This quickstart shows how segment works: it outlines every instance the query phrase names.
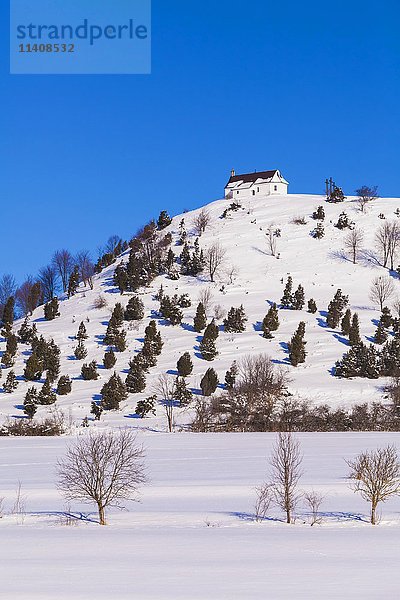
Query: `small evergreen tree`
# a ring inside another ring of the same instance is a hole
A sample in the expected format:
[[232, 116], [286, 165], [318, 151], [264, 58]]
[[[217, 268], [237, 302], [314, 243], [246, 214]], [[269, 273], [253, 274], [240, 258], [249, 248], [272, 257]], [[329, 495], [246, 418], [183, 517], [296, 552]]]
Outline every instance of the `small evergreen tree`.
[[349, 341], [351, 346], [358, 345], [361, 341], [360, 333], [359, 328], [359, 320], [358, 315], [359, 314], [355, 313], [352, 318], [351, 329], [350, 327], [349, 336]]
[[74, 351], [74, 354], [77, 360], [82, 360], [87, 357], [88, 352], [84, 345], [82, 341], [79, 341], [78, 345], [77, 346]]
[[88, 364], [84, 364], [81, 369], [81, 374], [83, 379], [87, 381], [92, 380], [97, 380], [99, 376], [97, 370], [97, 364], [95, 360], [93, 360]]
[[126, 335], [126, 331], [122, 329], [117, 329], [114, 334], [114, 346], [117, 352], [123, 352], [126, 350], [127, 346]]
[[57, 317], [60, 316], [58, 299], [55, 297], [47, 303], [44, 308], [44, 315], [46, 320], [51, 321], [49, 320], [53, 320]]
[[324, 220], [325, 218], [325, 212], [323, 206], [318, 206], [317, 210], [313, 212], [312, 217], [315, 220]]
[[157, 221], [157, 227], [159, 231], [164, 229], [171, 224], [172, 220], [170, 216], [168, 215], [167, 211], [163, 210], [164, 211], [161, 211]]
[[289, 354], [289, 359], [292, 365], [293, 366], [297, 366], [301, 363], [305, 363], [306, 353], [305, 348], [306, 342], [304, 341], [305, 327], [305, 323], [300, 321], [298, 328], [288, 344]]
[[131, 361], [131, 365], [125, 382], [126, 388], [129, 393], [140, 393], [144, 391], [146, 387], [146, 376], [144, 371], [139, 361]]
[[83, 341], [89, 338], [87, 332], [86, 327], [83, 321], [82, 321], [79, 326], [76, 338], [79, 341]]
[[204, 335], [201, 341], [199, 346], [200, 352], [204, 360], [211, 361], [215, 359], [218, 354], [216, 347], [215, 340], [208, 336]]
[[388, 335], [381, 321], [378, 324], [377, 328], [375, 333], [374, 340], [376, 344], [381, 345], [385, 342], [386, 342]]
[[117, 360], [114, 352], [111, 348], [110, 350], [106, 351], [104, 355], [103, 362], [105, 369], [112, 369], [115, 365]]
[[239, 370], [236, 361], [234, 361], [231, 366], [230, 369], [226, 372], [225, 377], [225, 385], [228, 390], [230, 390], [234, 388]]
[[80, 282], [79, 267], [75, 266], [69, 278], [67, 294], [68, 294], [68, 298], [76, 294]]
[[247, 318], [242, 304], [239, 308], [231, 307], [226, 318], [223, 322], [225, 332], [238, 333], [245, 331], [245, 326]]
[[339, 324], [343, 314], [343, 312], [346, 307], [348, 303], [348, 296], [343, 295], [340, 289], [338, 289], [333, 299], [328, 306], [327, 325], [333, 329], [335, 329]]
[[174, 399], [179, 402], [181, 407], [187, 406], [191, 402], [193, 395], [191, 391], [187, 388], [185, 379], [178, 376], [175, 381], [173, 396]]
[[305, 302], [305, 298], [304, 289], [301, 285], [299, 285], [293, 296], [293, 308], [296, 310], [302, 310], [304, 306]]
[[218, 376], [216, 372], [213, 368], [209, 368], [206, 372], [201, 381], [200, 384], [203, 396], [209, 397], [214, 393], [217, 388], [219, 382], [218, 380]]
[[341, 330], [342, 334], [348, 336], [350, 332], [351, 328], [351, 321], [352, 317], [350, 309], [347, 309], [341, 322]]
[[144, 315], [144, 305], [142, 301], [139, 297], [135, 295], [129, 299], [124, 315], [125, 320], [130, 321], [143, 319]]
[[218, 338], [219, 334], [219, 329], [217, 325], [216, 326], [215, 321], [213, 318], [212, 320], [208, 325], [205, 330], [204, 335], [204, 337], [207, 337], [215, 341]]
[[203, 303], [200, 302], [198, 305], [196, 310], [196, 314], [194, 318], [194, 328], [196, 332], [201, 333], [205, 328], [207, 324], [207, 321], [205, 309]]
[[16, 390], [18, 386], [18, 382], [15, 375], [14, 371], [10, 371], [7, 376], [6, 380], [3, 386], [4, 392], [7, 393], [11, 393]]
[[59, 379], [56, 392], [57, 394], [62, 396], [67, 395], [71, 392], [72, 388], [72, 383], [70, 377], [67, 375], [62, 375]]
[[388, 307], [384, 307], [381, 314], [380, 321], [383, 327], [389, 329], [393, 324], [393, 317], [392, 317], [390, 309]]
[[100, 421], [102, 413], [103, 413], [103, 409], [101, 405], [94, 401], [92, 401], [91, 406], [91, 411], [90, 411], [96, 421]]
[[112, 313], [111, 317], [110, 321], [111, 320], [116, 328], [120, 328], [123, 324], [124, 318], [124, 311], [122, 305], [118, 301], [115, 306]]
[[50, 381], [46, 377], [46, 379], [41, 389], [38, 394], [37, 402], [41, 405], [51, 405], [55, 403], [57, 398], [55, 392], [52, 390]]
[[291, 276], [288, 276], [287, 282], [281, 300], [281, 307], [284, 309], [288, 309], [292, 308], [293, 300], [293, 296], [292, 292], [293, 286], [293, 281]]
[[5, 303], [3, 310], [2, 317], [2, 324], [6, 330], [11, 330], [12, 325], [14, 320], [14, 316], [15, 300], [13, 296], [10, 296]]
[[105, 410], [118, 410], [121, 402], [127, 398], [127, 392], [126, 387], [121, 378], [121, 377], [115, 373], [110, 377], [109, 381], [104, 384], [101, 390], [102, 399], [101, 402], [101, 407]]
[[349, 351], [345, 353], [342, 359], [335, 364], [335, 375], [339, 377], [349, 378], [358, 376], [373, 379], [379, 378], [380, 373], [380, 364], [381, 362], [379, 354], [371, 344], [368, 348], [363, 342], [351, 347]]
[[325, 234], [325, 230], [323, 225], [322, 222], [318, 222], [317, 226], [315, 228], [311, 233], [311, 236], [316, 239], [321, 239]]
[[36, 401], [37, 399], [35, 395], [35, 401], [29, 393], [29, 389], [27, 393], [25, 396], [24, 403], [23, 402], [24, 410], [24, 414], [26, 414], [29, 419], [33, 419], [33, 418], [37, 411]]
[[156, 415], [156, 407], [157, 397], [158, 396], [154, 395], [147, 398], [138, 401], [136, 406], [135, 413], [139, 415], [141, 418], [145, 418], [147, 415], [151, 414]]
[[38, 357], [38, 352], [34, 350], [27, 360], [24, 371], [24, 378], [28, 381], [38, 381], [41, 379], [43, 371], [43, 363], [42, 359]]
[[186, 352], [178, 359], [177, 364], [177, 368], [178, 372], [181, 377], [186, 377], [190, 375], [192, 373], [193, 369], [193, 363], [190, 355], [189, 352]]
[[30, 326], [28, 316], [26, 316], [18, 332], [19, 341], [22, 343], [30, 343], [32, 340], [34, 334], [34, 330], [33, 327], [35, 326]]
[[279, 327], [279, 321], [277, 305], [275, 304], [276, 303], [272, 304], [263, 320], [262, 325], [263, 337], [267, 339], [271, 339], [273, 337], [271, 332], [276, 331]]
[[342, 212], [339, 216], [338, 221], [335, 225], [338, 229], [342, 230], [350, 227], [351, 224], [346, 213], [347, 212]]
[[311, 298], [308, 302], [308, 312], [314, 314], [317, 312], [317, 306], [315, 300]]

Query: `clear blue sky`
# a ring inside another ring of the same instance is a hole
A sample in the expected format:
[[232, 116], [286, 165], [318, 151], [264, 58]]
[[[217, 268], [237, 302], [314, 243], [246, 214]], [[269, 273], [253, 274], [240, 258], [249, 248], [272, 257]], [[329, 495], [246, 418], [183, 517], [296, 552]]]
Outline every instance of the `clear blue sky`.
[[151, 76], [9, 76], [8, 23], [8, 1], [2, 0], [0, 7], [0, 201], [1, 211], [0, 250], [0, 273], [13, 272], [19, 279], [45, 265], [54, 249], [63, 247], [94, 250], [113, 232], [127, 239], [144, 222], [164, 208], [175, 214], [220, 197], [231, 167], [239, 171], [280, 168], [294, 193], [322, 193], [324, 178], [332, 175], [348, 194], [362, 184], [378, 185], [382, 195], [400, 196], [399, 165], [400, 103], [400, 9], [397, 1], [318, 1], [217, 0], [153, 0], [153, 64]]

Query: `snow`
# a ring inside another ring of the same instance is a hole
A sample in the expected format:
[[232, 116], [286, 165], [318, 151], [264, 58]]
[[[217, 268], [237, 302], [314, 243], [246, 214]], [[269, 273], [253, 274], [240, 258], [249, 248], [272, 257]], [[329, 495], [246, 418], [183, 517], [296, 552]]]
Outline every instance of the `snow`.
[[[400, 441], [400, 434], [298, 434], [304, 455], [304, 472], [300, 488], [317, 490], [325, 495], [322, 524], [310, 527], [306, 508], [300, 505], [295, 525], [285, 525], [279, 512], [272, 512], [272, 520], [256, 523], [253, 519], [254, 488], [266, 477], [268, 458], [274, 434], [168, 434], [139, 432], [139, 439], [146, 448], [149, 483], [143, 488], [141, 502], [128, 505], [125, 511], [110, 510], [108, 527], [100, 527], [91, 506], [74, 505], [69, 508], [77, 515], [82, 511], [89, 519], [76, 521], [76, 526], [66, 526], [61, 518], [66, 506], [55, 486], [55, 463], [73, 438], [0, 439], [0, 495], [5, 497], [5, 513], [0, 522], [2, 542], [0, 552], [0, 598], [37, 599], [137, 598], [142, 599], [286, 599], [370, 599], [397, 597], [400, 580], [398, 573], [400, 498], [392, 499], [384, 505], [381, 524], [374, 527], [368, 524], [368, 505], [350, 490], [346, 479], [347, 467], [344, 461], [362, 450]], [[13, 503], [18, 479], [22, 482], [26, 517], [8, 514]]]

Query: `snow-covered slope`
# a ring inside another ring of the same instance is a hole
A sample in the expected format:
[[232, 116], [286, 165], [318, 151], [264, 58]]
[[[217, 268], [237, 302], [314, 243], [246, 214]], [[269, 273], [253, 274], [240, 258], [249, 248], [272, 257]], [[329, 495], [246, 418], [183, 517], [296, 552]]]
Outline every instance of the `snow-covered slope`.
[[[384, 222], [378, 217], [382, 212], [388, 220], [398, 219], [394, 213], [400, 205], [400, 199], [379, 199], [362, 215], [352, 198], [336, 205], [326, 203], [324, 197], [309, 195], [270, 196], [252, 201], [222, 220], [221, 215], [230, 202], [221, 199], [206, 206], [212, 217], [211, 225], [201, 237], [201, 247], [205, 249], [217, 239], [226, 251], [226, 261], [213, 284], [205, 274], [198, 278], [182, 277], [176, 282], [165, 276], [158, 277], [149, 288], [140, 292], [146, 311], [145, 319], [136, 327], [126, 323], [128, 350], [118, 356], [116, 371], [125, 375], [129, 361], [142, 345], [144, 329], [160, 304], [152, 298], [162, 283], [166, 294], [189, 293], [193, 307], [184, 310], [183, 325], [172, 327], [160, 319], [158, 325], [165, 343], [157, 367], [151, 370], [146, 391], [142, 394], [131, 395], [118, 412], [105, 414], [103, 421], [117, 424], [128, 423], [127, 419], [134, 417], [137, 400], [152, 394], [155, 380], [160, 373], [176, 374], [176, 361], [184, 351], [190, 351], [194, 361], [194, 373], [188, 380], [191, 388], [198, 391], [200, 378], [210, 365], [216, 369], [222, 381], [233, 360], [250, 353], [268, 353], [277, 364], [290, 369], [291, 391], [314, 401], [342, 405], [381, 399], [384, 380], [369, 381], [364, 379], [342, 380], [332, 376], [331, 368], [349, 347], [339, 332], [325, 327], [325, 311], [337, 288], [349, 295], [351, 310], [359, 313], [361, 331], [364, 341], [371, 341], [380, 312], [368, 298], [372, 278], [388, 272], [371, 259], [376, 229]], [[101, 387], [112, 373], [101, 367], [105, 348], [102, 340], [111, 311], [116, 302], [128, 303], [129, 294], [121, 296], [113, 284], [114, 264], [96, 277], [93, 291], [81, 287], [77, 295], [60, 303], [61, 317], [47, 323], [43, 317], [43, 308], [37, 309], [32, 318], [41, 334], [48, 338], [52, 337], [61, 349], [61, 372], [74, 378], [72, 394], [58, 399], [57, 404], [78, 422], [90, 412], [91, 401], [98, 398]], [[217, 344], [219, 355], [211, 364], [201, 359], [198, 352], [199, 336], [191, 328], [200, 290], [211, 288], [214, 306], [219, 305], [226, 309], [243, 304], [248, 318], [246, 332], [239, 334], [221, 332]], [[300, 282], [305, 287], [306, 299], [314, 298], [319, 309], [316, 314], [300, 311], [280, 310], [280, 327], [272, 341], [262, 338], [259, 326], [272, 301], [279, 303], [288, 274], [292, 275], [295, 289]], [[342, 255], [343, 242], [346, 232], [333, 227], [342, 211], [364, 231], [364, 252], [356, 265]], [[19, 388], [12, 394], [0, 394], [2, 418], [22, 415], [22, 404], [28, 385], [22, 378], [23, 367], [30, 347], [20, 345], [18, 357], [14, 370], [19, 377]], [[305, 363], [295, 368], [289, 365], [284, 345], [290, 338], [301, 320], [306, 321], [307, 358]], [[86, 325], [89, 337], [86, 343], [88, 357], [83, 361], [74, 360], [73, 350], [76, 345], [75, 334], [82, 319]], [[309, 232], [317, 226], [310, 214], [322, 203], [325, 210], [325, 236], [320, 240], [312, 238]], [[188, 233], [198, 210], [176, 216], [168, 230], [174, 235], [173, 250], [178, 255], [182, 248], [176, 244], [179, 223], [184, 217]], [[279, 257], [270, 256], [267, 245], [266, 229], [272, 224], [282, 230], [278, 242]], [[82, 362], [98, 361], [100, 378], [93, 382], [83, 381], [80, 376]], [[160, 406], [156, 417], [135, 424], [159, 429], [165, 427], [163, 410]], [[98, 311], [93, 305], [100, 293], [107, 301], [107, 307]], [[293, 223], [293, 218], [305, 216], [307, 222], [304, 226]], [[236, 276], [229, 283], [231, 267], [236, 269]], [[38, 415], [43, 414], [49, 409], [40, 406]], [[116, 264], [128, 257], [127, 252]]]

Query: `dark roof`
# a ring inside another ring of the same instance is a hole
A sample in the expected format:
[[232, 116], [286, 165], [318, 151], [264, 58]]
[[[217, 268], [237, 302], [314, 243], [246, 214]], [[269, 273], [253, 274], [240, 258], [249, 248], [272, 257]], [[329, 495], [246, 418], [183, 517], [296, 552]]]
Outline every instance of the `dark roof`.
[[277, 171], [277, 169], [267, 171], [250, 173], [231, 176], [227, 184], [233, 183], [238, 181], [251, 182], [255, 182], [258, 178], [265, 179], [272, 178]]

